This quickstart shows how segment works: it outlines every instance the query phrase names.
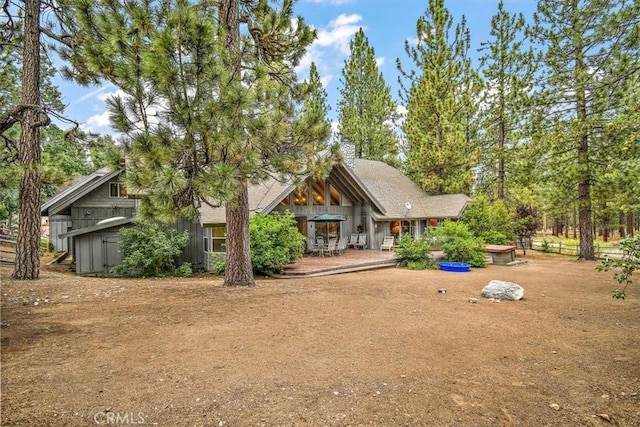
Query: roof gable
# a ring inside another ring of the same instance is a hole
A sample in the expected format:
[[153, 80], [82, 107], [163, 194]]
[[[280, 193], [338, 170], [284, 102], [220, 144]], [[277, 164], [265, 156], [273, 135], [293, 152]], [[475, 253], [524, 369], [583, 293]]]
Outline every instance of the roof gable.
[[47, 216], [54, 215], [63, 211], [69, 207], [76, 201], [93, 191], [100, 186], [118, 176], [125, 170], [122, 169], [112, 170], [108, 167], [104, 167], [87, 176], [82, 178], [66, 189], [55, 195], [42, 204], [41, 209], [41, 214]]

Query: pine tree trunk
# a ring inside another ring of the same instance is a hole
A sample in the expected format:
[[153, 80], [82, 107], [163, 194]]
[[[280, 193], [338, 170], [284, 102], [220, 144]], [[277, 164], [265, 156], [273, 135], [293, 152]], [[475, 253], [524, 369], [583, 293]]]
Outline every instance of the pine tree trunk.
[[625, 221], [625, 216], [623, 212], [620, 212], [619, 214], [618, 223], [619, 237], [620, 239], [624, 239], [625, 237], [625, 229], [624, 225]]
[[[249, 225], [248, 179], [244, 176], [240, 178], [240, 191], [236, 200], [226, 205], [226, 223], [227, 230], [226, 253], [225, 286], [255, 286], [250, 255]], [[239, 4], [238, 0], [222, 0], [220, 4], [220, 21], [226, 30], [226, 38], [225, 43], [230, 55], [226, 66], [231, 70], [236, 70], [234, 77], [240, 80], [240, 60]]]
[[498, 141], [499, 146], [498, 175], [498, 200], [505, 200], [505, 169], [504, 150], [506, 135], [504, 120], [502, 120], [501, 124], [500, 122]]
[[226, 205], [226, 224], [227, 230], [225, 284], [227, 286], [254, 286], [255, 282], [253, 276], [250, 254], [249, 227], [248, 186], [248, 182], [245, 177], [242, 181], [241, 190], [235, 203]]
[[[579, 235], [580, 243], [580, 259], [589, 260], [595, 260], [594, 242], [592, 226], [591, 178], [591, 172], [589, 154], [589, 137], [586, 129], [588, 118], [587, 110], [586, 89], [584, 82], [584, 76], [587, 72], [583, 56], [584, 48], [582, 39], [578, 38], [575, 42], [576, 94], [576, 113], [579, 135], [577, 159], [577, 164], [579, 172], [578, 185], [578, 212], [580, 231]], [[574, 1], [575, 12], [574, 29], [579, 34], [578, 3]]]
[[632, 238], [633, 238], [635, 234], [635, 230], [634, 223], [635, 225], [634, 217], [634, 213], [630, 211], [630, 212], [627, 213], [627, 233], [631, 239]]
[[32, 280], [38, 278], [40, 267], [39, 251], [40, 243], [40, 199], [41, 177], [40, 167], [41, 153], [39, 133], [39, 112], [37, 107], [40, 102], [39, 80], [40, 72], [40, 33], [39, 29], [40, 15], [40, 0], [25, 0], [23, 69], [22, 82], [22, 105], [29, 106], [22, 115], [19, 154], [19, 161], [23, 168], [19, 196], [19, 223], [16, 253], [16, 263], [13, 278], [19, 280]]

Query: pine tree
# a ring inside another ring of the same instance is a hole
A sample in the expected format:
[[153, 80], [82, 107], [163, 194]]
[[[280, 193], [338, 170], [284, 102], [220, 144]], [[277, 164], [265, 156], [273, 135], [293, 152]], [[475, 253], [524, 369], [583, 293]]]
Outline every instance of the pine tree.
[[550, 163], [546, 167], [561, 171], [575, 184], [577, 198], [580, 247], [580, 258], [590, 260], [595, 259], [593, 228], [593, 185], [598, 175], [595, 161], [595, 153], [602, 149], [604, 141], [602, 130], [619, 106], [617, 102], [626, 81], [638, 73], [638, 6], [638, 2], [629, 0], [541, 0], [538, 5], [531, 31], [543, 51], [543, 68], [540, 77], [543, 85], [539, 95], [539, 106], [546, 111], [550, 127], [561, 132], [550, 133], [548, 150]]
[[355, 157], [383, 161], [392, 164], [396, 163], [398, 152], [398, 141], [393, 129], [392, 125], [396, 117], [396, 105], [391, 96], [390, 89], [378, 68], [373, 47], [369, 43], [361, 27], [350, 44], [351, 53], [343, 68], [341, 81], [343, 86], [340, 91], [342, 98], [338, 104], [340, 128], [340, 135], [351, 141], [355, 148]]
[[444, 5], [444, 0], [430, 0], [424, 16], [418, 19], [416, 27], [418, 41], [415, 46], [405, 41], [405, 50], [419, 72], [405, 70], [398, 58], [398, 68], [403, 78], [408, 80], [409, 88], [401, 81], [401, 96], [407, 107], [407, 115], [403, 127], [406, 138], [407, 175], [426, 191], [433, 194], [441, 194], [451, 192], [470, 192], [472, 180], [472, 168], [477, 160], [477, 150], [475, 142], [471, 140], [470, 126], [474, 116], [474, 98], [480, 89], [480, 82], [476, 72], [472, 68], [468, 53], [470, 38], [464, 16], [452, 33], [453, 19]]
[[500, 1], [497, 12], [493, 17], [491, 23], [491, 41], [482, 43], [480, 51], [484, 55], [480, 58], [484, 80], [486, 84], [481, 100], [483, 133], [482, 138], [481, 167], [492, 175], [489, 187], [485, 190], [489, 198], [506, 199], [507, 171], [513, 168], [517, 154], [523, 155], [517, 152], [520, 135], [523, 129], [523, 117], [526, 117], [526, 109], [528, 94], [532, 89], [533, 81], [533, 50], [524, 48], [525, 34], [524, 35], [525, 22], [523, 14], [511, 14], [504, 9], [504, 3]]
[[294, 69], [316, 34], [300, 19], [292, 20], [292, 1], [285, 0], [277, 11], [264, 0], [249, 1], [223, 0], [219, 3], [178, 0], [157, 3], [141, 2], [123, 5], [107, 1], [95, 2], [75, 1], [78, 45], [66, 55], [73, 63], [83, 65], [69, 72], [81, 81], [107, 79], [127, 94], [109, 101], [112, 125], [127, 136], [128, 144], [127, 182], [130, 189], [144, 194], [140, 215], [170, 221], [181, 215], [194, 218], [201, 203], [225, 206], [227, 232], [225, 285], [254, 285], [249, 248], [248, 217], [248, 186], [273, 176], [291, 173], [303, 175], [311, 171], [328, 168], [328, 160], [317, 155], [326, 145], [330, 130], [323, 111], [316, 109], [298, 113], [310, 90], [308, 85], [297, 82]]
[[[46, 54], [43, 33], [53, 42], [63, 42], [54, 30], [62, 13], [57, 3], [40, 0], [25, 0], [15, 4], [4, 2], [2, 20], [0, 24], [3, 49], [0, 59], [3, 70], [0, 74], [2, 110], [0, 114], [0, 134], [4, 143], [0, 152], [4, 173], [0, 175], [2, 180], [13, 174], [20, 176], [18, 195], [19, 222], [16, 252], [16, 263], [12, 277], [18, 280], [32, 280], [39, 278], [40, 264], [39, 254], [40, 244], [40, 211], [42, 176], [41, 163], [42, 157], [41, 130], [51, 123], [50, 115], [64, 120], [61, 114], [63, 108], [57, 88], [51, 84], [50, 79], [54, 71]], [[11, 188], [1, 197], [6, 201], [16, 192]], [[45, 25], [43, 10], [53, 19]], [[12, 88], [20, 88], [20, 94], [15, 93]]]

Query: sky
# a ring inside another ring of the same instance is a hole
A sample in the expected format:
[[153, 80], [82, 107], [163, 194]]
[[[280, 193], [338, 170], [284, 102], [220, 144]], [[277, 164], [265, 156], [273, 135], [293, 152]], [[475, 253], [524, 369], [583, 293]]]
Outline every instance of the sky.
[[[391, 90], [391, 96], [399, 102], [396, 61], [398, 57], [403, 65], [412, 65], [404, 50], [405, 40], [416, 40], [416, 20], [425, 14], [429, 0], [297, 0], [294, 12], [317, 30], [317, 37], [298, 68], [298, 74], [301, 79], [307, 78], [310, 62], [315, 62], [328, 97], [330, 120], [335, 124], [337, 120], [337, 103], [340, 97], [339, 92], [342, 87], [341, 73], [350, 52], [349, 43], [359, 28], [363, 29], [374, 51], [379, 68]], [[55, 82], [60, 88], [66, 108], [65, 112], [67, 116], [80, 123], [83, 129], [105, 134], [112, 133], [105, 108], [105, 100], [116, 92], [117, 88], [107, 83], [98, 86], [84, 87], [56, 78]], [[477, 59], [480, 43], [490, 40], [491, 17], [497, 12], [498, 0], [446, 0], [445, 5], [453, 17], [455, 26], [464, 14], [471, 36], [471, 56]], [[523, 13], [529, 22], [537, 5], [537, 0], [504, 0], [504, 8], [511, 13]]]

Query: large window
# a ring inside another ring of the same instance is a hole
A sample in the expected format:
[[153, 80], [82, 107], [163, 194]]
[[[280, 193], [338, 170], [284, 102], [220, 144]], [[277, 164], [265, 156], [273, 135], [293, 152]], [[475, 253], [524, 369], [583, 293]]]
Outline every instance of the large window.
[[286, 196], [285, 197], [279, 204], [279, 205], [284, 206], [290, 206], [291, 196], [290, 194]]
[[331, 184], [329, 186], [329, 194], [330, 206], [340, 206], [341, 199], [340, 194], [336, 188]]
[[313, 190], [312, 194], [313, 200], [313, 206], [325, 206], [325, 180], [317, 180], [313, 182]]
[[294, 205], [297, 206], [307, 206], [308, 200], [308, 188], [306, 180], [305, 182], [300, 188], [296, 188], [294, 191]]
[[[322, 179], [319, 180], [305, 181], [300, 188], [296, 188], [291, 195], [285, 197], [279, 204], [282, 206], [290, 206], [291, 202], [295, 206], [324, 206], [328, 204], [330, 206], [345, 206], [349, 205], [348, 199], [344, 198], [336, 187]], [[311, 194], [308, 193], [311, 189]], [[309, 195], [311, 198], [309, 201]]]
[[212, 245], [212, 252], [226, 252], [226, 224], [217, 224], [212, 227], [212, 237], [211, 241]]
[[127, 198], [127, 193], [126, 189], [122, 183], [117, 182], [113, 182], [109, 184], [110, 188], [110, 197], [115, 198]]

